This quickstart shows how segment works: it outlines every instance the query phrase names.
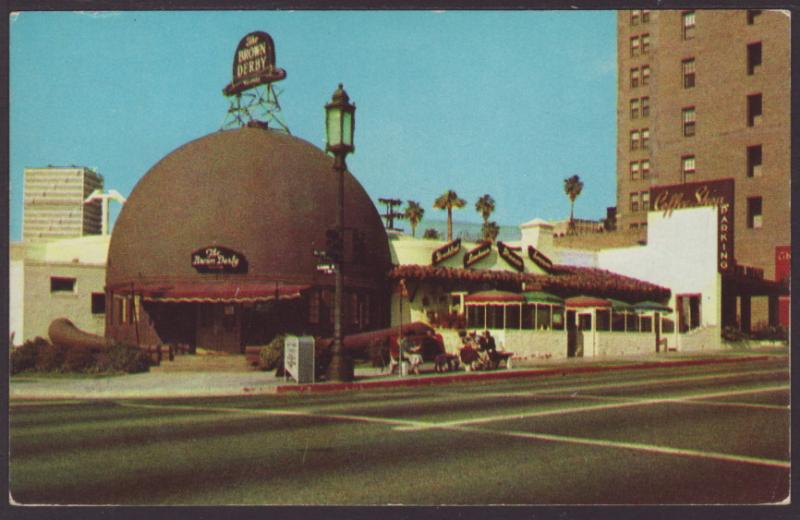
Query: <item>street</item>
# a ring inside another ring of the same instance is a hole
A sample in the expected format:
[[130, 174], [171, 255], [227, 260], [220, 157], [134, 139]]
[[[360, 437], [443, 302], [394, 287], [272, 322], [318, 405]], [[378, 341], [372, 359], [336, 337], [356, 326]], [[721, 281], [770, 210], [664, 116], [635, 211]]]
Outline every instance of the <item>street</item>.
[[785, 357], [764, 361], [501, 380], [482, 384], [458, 384], [374, 391], [193, 399], [18, 402], [11, 403], [11, 496], [19, 503], [81, 504], [660, 504], [774, 503], [783, 501], [789, 493], [789, 368]]

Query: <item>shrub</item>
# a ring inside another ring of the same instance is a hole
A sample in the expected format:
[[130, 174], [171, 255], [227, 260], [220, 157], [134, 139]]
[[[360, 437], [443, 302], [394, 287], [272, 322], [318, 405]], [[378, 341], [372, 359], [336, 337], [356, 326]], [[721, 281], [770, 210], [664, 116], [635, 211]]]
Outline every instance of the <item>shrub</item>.
[[30, 370], [35, 368], [37, 353], [39, 349], [49, 344], [47, 341], [38, 336], [34, 341], [28, 340], [22, 346], [11, 349], [10, 358], [11, 375]]
[[781, 326], [766, 326], [754, 331], [752, 335], [755, 339], [762, 340], [767, 340], [788, 341], [788, 333], [787, 329]]
[[748, 335], [740, 330], [739, 331], [738, 327], [729, 326], [724, 327], [721, 335], [723, 340], [730, 342], [740, 342], [748, 339]]
[[276, 335], [269, 344], [262, 348], [259, 354], [260, 359], [259, 368], [264, 371], [276, 369], [280, 372], [282, 372], [285, 335]]
[[46, 345], [38, 349], [36, 358], [35, 367], [37, 371], [44, 372], [55, 372], [59, 371], [63, 368], [63, 364], [67, 348], [60, 345], [54, 344], [46, 344]]
[[96, 370], [95, 357], [90, 349], [84, 348], [76, 348], [74, 347], [67, 350], [63, 362], [63, 370], [71, 372], [88, 372]]
[[130, 373], [146, 372], [149, 368], [150, 363], [145, 353], [138, 347], [121, 343], [114, 343], [107, 351], [109, 367], [112, 371]]

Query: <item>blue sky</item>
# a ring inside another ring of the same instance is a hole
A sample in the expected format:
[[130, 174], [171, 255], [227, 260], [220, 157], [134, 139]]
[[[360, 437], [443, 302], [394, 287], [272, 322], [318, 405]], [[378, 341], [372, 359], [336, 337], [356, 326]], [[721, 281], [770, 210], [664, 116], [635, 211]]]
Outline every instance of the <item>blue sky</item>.
[[455, 213], [456, 220], [480, 222], [473, 203], [485, 192], [495, 197], [497, 209], [491, 220], [513, 226], [536, 217], [559, 219], [569, 215], [569, 202], [563, 191], [563, 178], [578, 173], [586, 185], [575, 206], [576, 218], [600, 218], [615, 201], [616, 65], [616, 24], [614, 11], [432, 12], [226, 12], [28, 12], [12, 15], [10, 27], [10, 239], [21, 238], [23, 168], [53, 164], [94, 166], [106, 178], [106, 187], [128, 196], [136, 183], [159, 159], [184, 143], [220, 129], [229, 103], [220, 91], [229, 82], [234, 51], [241, 37], [254, 30], [267, 31], [275, 41], [277, 63], [289, 76], [278, 84], [283, 117], [294, 135], [324, 147], [324, 106], [340, 81], [357, 105], [356, 154], [348, 158], [349, 167], [373, 199], [384, 197], [418, 200], [426, 210], [426, 219], [444, 220], [445, 212], [431, 208], [435, 197], [453, 188], [469, 205]]

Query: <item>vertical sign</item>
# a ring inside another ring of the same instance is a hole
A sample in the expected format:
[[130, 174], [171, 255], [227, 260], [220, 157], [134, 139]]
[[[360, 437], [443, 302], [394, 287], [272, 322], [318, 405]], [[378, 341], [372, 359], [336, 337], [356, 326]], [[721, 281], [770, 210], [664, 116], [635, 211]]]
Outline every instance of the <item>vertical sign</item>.
[[655, 186], [650, 189], [650, 197], [654, 211], [662, 211], [665, 217], [669, 217], [674, 210], [678, 209], [703, 206], [716, 206], [718, 210], [718, 272], [723, 273], [731, 273], [735, 271], [734, 241], [734, 180], [730, 178], [711, 181], [705, 181], [664, 186]]

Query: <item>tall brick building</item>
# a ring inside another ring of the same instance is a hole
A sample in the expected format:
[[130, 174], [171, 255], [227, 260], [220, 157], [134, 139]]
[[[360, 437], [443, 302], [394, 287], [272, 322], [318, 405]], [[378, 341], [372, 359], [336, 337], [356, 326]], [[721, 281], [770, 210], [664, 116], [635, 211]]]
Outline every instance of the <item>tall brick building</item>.
[[650, 186], [725, 178], [735, 179], [735, 255], [738, 263], [763, 268], [765, 278], [775, 279], [778, 251], [788, 251], [790, 239], [790, 19], [787, 13], [763, 10], [631, 10], [618, 12], [617, 187], [617, 228], [623, 230], [637, 230], [644, 236]]

